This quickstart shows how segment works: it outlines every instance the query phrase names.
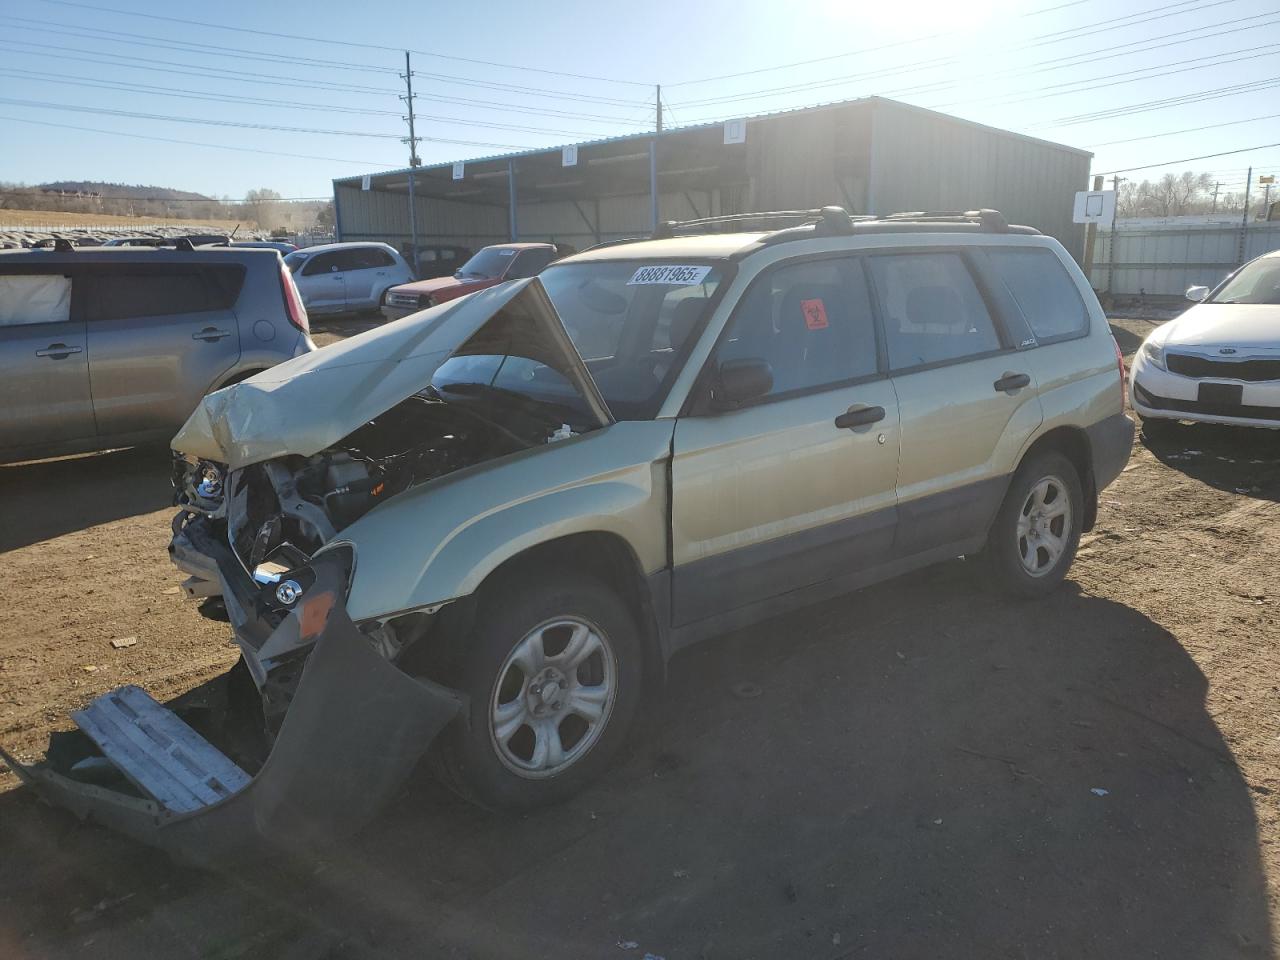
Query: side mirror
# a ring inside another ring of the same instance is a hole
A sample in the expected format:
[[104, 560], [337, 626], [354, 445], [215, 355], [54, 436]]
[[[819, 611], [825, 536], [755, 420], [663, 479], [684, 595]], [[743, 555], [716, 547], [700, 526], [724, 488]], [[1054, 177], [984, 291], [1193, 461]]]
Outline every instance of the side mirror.
[[746, 402], [767, 395], [773, 387], [774, 378], [769, 363], [761, 358], [743, 358], [723, 361], [719, 366], [713, 390], [713, 396], [717, 406], [723, 409], [732, 409]]
[[1202, 285], [1193, 285], [1186, 290], [1185, 296], [1187, 300], [1195, 302], [1203, 302], [1210, 292], [1210, 288]]

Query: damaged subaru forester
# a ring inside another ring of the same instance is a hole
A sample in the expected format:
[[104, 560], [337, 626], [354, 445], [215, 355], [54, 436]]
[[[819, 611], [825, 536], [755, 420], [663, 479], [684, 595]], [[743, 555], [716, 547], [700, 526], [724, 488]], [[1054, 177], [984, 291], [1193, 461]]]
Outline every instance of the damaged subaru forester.
[[[679, 647], [929, 564], [963, 555], [978, 558], [991, 585], [1034, 599], [1060, 584], [1095, 513], [1098, 493], [1122, 471], [1134, 431], [1123, 410], [1124, 370], [1104, 316], [1077, 266], [1057, 242], [990, 212], [858, 218], [829, 207], [784, 230], [680, 235], [605, 245], [554, 264], [542, 274], [440, 305], [285, 363], [209, 396], [174, 439], [178, 507], [170, 551], [194, 595], [221, 595], [242, 655], [218, 722], [194, 727], [134, 686], [103, 695], [75, 716], [88, 744], [73, 763], [9, 764], [53, 801], [201, 865], [327, 841], [366, 822], [424, 758], [458, 792], [489, 808], [521, 809], [567, 796], [600, 772], [624, 740], [644, 694]], [[257, 749], [231, 743], [230, 729], [253, 728]]]

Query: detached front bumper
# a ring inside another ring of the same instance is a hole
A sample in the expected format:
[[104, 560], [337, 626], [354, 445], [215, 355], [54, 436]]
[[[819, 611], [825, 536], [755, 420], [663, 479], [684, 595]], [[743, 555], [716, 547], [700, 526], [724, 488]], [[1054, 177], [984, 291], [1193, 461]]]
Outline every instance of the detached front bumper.
[[[427, 680], [411, 677], [383, 658], [348, 617], [342, 604], [345, 587], [341, 562], [316, 560], [316, 580], [306, 599], [279, 627], [315, 639], [273, 745], [256, 776], [251, 778], [174, 715], [152, 704], [152, 724], [105, 726], [94, 721], [107, 713], [88, 708], [76, 717], [104, 755], [133, 787], [130, 793], [88, 783], [54, 770], [48, 761], [24, 766], [0, 748], [0, 756], [19, 776], [52, 803], [168, 852], [178, 860], [207, 868], [282, 852], [304, 852], [357, 830], [380, 809], [423, 756], [432, 740], [463, 707], [460, 695]], [[101, 698], [138, 705], [140, 692], [126, 688]], [[129, 716], [128, 706], [110, 716]]]

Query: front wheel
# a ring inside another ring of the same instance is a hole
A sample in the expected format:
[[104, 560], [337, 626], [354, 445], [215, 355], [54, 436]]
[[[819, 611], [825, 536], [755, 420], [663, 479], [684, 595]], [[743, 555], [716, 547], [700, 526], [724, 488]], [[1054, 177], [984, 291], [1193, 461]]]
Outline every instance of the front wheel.
[[468, 722], [457, 722], [446, 731], [437, 746], [435, 767], [443, 780], [463, 796], [490, 808], [525, 809], [567, 797], [600, 773], [625, 738], [641, 696], [643, 661], [638, 630], [627, 606], [604, 583], [577, 573], [547, 571], [540, 575], [507, 579], [484, 590], [475, 628], [459, 655], [459, 685], [470, 699]]
[[1072, 462], [1060, 453], [1048, 452], [1028, 458], [1018, 469], [990, 530], [984, 554], [990, 574], [996, 586], [1017, 596], [1035, 598], [1046, 595], [1060, 584], [1072, 563], [1078, 546], [1084, 513], [1081, 481]]

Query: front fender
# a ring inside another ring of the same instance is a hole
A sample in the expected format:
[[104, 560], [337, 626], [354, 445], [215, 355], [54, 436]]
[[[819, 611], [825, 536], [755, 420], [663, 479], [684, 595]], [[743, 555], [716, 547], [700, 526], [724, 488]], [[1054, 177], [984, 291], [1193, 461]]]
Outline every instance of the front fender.
[[355, 621], [433, 605], [473, 593], [499, 565], [538, 544], [575, 534], [601, 532], [617, 535], [629, 545], [646, 576], [667, 566], [669, 525], [667, 468], [673, 421], [620, 422], [585, 435], [451, 475], [406, 492], [364, 516], [341, 534], [356, 546], [357, 566], [347, 607]]

